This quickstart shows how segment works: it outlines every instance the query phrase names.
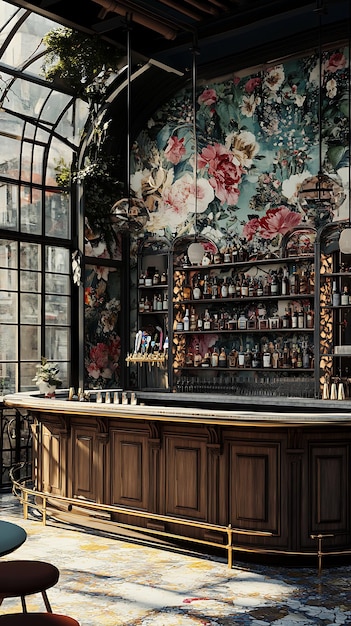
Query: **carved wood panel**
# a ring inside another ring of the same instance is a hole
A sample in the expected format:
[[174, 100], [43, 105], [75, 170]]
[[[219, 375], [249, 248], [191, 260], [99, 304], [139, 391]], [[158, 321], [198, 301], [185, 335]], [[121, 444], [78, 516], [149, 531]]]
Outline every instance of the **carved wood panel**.
[[73, 450], [73, 486], [73, 497], [82, 497], [93, 500], [97, 500], [96, 488], [94, 455], [96, 433], [89, 431], [80, 430], [79, 432], [74, 431], [73, 436], [74, 447]]
[[53, 494], [62, 494], [65, 490], [65, 486], [62, 474], [64, 465], [63, 467], [62, 459], [64, 455], [64, 451], [62, 448], [62, 440], [59, 434], [54, 434], [47, 428], [43, 424], [42, 431], [42, 444], [41, 448], [42, 464], [42, 472], [43, 490]]
[[198, 438], [172, 436], [165, 436], [165, 458], [167, 459], [165, 471], [165, 488], [166, 510], [167, 514], [183, 516], [191, 518], [207, 520], [207, 454], [206, 441]]
[[147, 431], [143, 434], [130, 432], [114, 431], [111, 434], [111, 464], [110, 468], [111, 476], [111, 500], [112, 504], [134, 507], [147, 510], [149, 503], [149, 456], [148, 435]]
[[233, 527], [254, 530], [258, 529], [271, 532], [278, 533], [280, 525], [280, 483], [279, 460], [279, 444], [274, 445], [267, 442], [263, 445], [248, 445], [248, 443], [233, 442], [229, 447], [229, 521]]
[[348, 502], [345, 496], [349, 493], [348, 484], [348, 446], [335, 444], [335, 446], [311, 446], [311, 491], [309, 499], [310, 507], [309, 517], [311, 526], [312, 533], [325, 532], [339, 532], [346, 531], [348, 526]]

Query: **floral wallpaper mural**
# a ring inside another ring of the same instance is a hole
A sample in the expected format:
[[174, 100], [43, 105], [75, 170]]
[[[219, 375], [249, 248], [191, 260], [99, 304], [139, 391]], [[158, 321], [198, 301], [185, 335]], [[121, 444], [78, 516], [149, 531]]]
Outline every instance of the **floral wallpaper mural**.
[[194, 232], [196, 207], [196, 224], [199, 231], [223, 248], [234, 238], [247, 248], [258, 247], [262, 252], [278, 248], [285, 233], [300, 225], [320, 226], [322, 222], [348, 217], [347, 202], [335, 213], [309, 215], [298, 200], [298, 191], [302, 181], [318, 173], [320, 156], [323, 163], [323, 171], [331, 174], [347, 189], [348, 151], [348, 60], [346, 48], [323, 52], [321, 105], [322, 113], [322, 149], [319, 155], [319, 55], [290, 61], [244, 77], [234, 76], [224, 82], [198, 87], [196, 120], [197, 136], [197, 200], [195, 204], [194, 147], [191, 93], [182, 91], [154, 115], [135, 143], [132, 166], [132, 185], [134, 193], [146, 202], [150, 215], [145, 230], [153, 234], [161, 233], [171, 240], [176, 236]]

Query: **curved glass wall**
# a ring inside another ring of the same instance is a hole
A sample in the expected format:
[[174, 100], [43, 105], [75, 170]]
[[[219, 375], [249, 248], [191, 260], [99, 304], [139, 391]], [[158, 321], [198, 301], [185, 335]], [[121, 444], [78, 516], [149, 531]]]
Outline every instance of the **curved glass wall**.
[[45, 48], [42, 42], [43, 35], [59, 25], [43, 17], [0, 0], [0, 139], [1, 143], [0, 172], [0, 394], [21, 390], [36, 389], [32, 379], [35, 373], [35, 367], [42, 355], [58, 363], [64, 387], [69, 386], [71, 351], [71, 256], [74, 225], [69, 189], [60, 187], [57, 182], [57, 168], [61, 165], [70, 167], [77, 150], [88, 113], [87, 104], [44, 80], [41, 70]]

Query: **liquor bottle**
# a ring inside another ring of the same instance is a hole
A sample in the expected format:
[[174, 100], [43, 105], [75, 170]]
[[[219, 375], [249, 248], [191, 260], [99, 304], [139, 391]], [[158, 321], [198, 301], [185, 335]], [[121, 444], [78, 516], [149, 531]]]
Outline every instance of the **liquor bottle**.
[[206, 331], [211, 330], [211, 317], [209, 312], [208, 309], [205, 309], [205, 311], [203, 319], [203, 330]]
[[167, 285], [167, 274], [164, 270], [164, 272], [162, 272], [160, 280], [161, 284], [165, 285], [166, 283]]
[[152, 280], [152, 284], [154, 285], [158, 285], [160, 282], [160, 275], [158, 270], [156, 269], [154, 274], [153, 275]]
[[261, 363], [260, 358], [260, 354], [258, 345], [256, 344], [254, 349], [252, 353], [252, 359], [251, 364], [252, 368], [259, 368]]
[[193, 283], [193, 298], [194, 300], [198, 300], [201, 299], [202, 295], [200, 284], [199, 277], [195, 277]]
[[266, 368], [270, 368], [271, 366], [271, 354], [269, 350], [268, 349], [268, 345], [266, 344], [264, 345], [263, 356], [263, 367]]
[[230, 297], [234, 297], [236, 292], [235, 286], [234, 282], [232, 278], [229, 279], [228, 292], [228, 296]]
[[244, 367], [245, 363], [245, 354], [243, 350], [243, 346], [241, 344], [240, 349], [238, 355], [238, 366], [240, 367]]
[[241, 286], [241, 297], [248, 297], [249, 293], [249, 282], [247, 277], [244, 277]]
[[[194, 307], [192, 307], [190, 313], [190, 323], [189, 327], [190, 331], [194, 331], [198, 328], [197, 321], [195, 310]], [[200, 317], [197, 319], [201, 319]]]
[[259, 277], [257, 281], [257, 297], [259, 297], [263, 296], [263, 284], [262, 277]]
[[291, 366], [290, 353], [286, 342], [284, 343], [283, 354], [283, 368], [290, 368]]
[[276, 342], [272, 355], [272, 367], [276, 370], [279, 366], [280, 355], [278, 347], [278, 345]]
[[238, 330], [246, 330], [247, 326], [247, 319], [244, 313], [245, 312], [241, 312], [239, 317], [238, 320]]
[[189, 315], [189, 311], [190, 310], [186, 309], [185, 314], [182, 321], [183, 321], [183, 330], [185, 331], [189, 331], [190, 323]]
[[219, 367], [225, 368], [227, 365], [227, 356], [224, 347], [222, 347], [219, 355], [218, 362]]
[[349, 295], [348, 288], [345, 284], [343, 291], [341, 295], [341, 305], [343, 306], [347, 306], [349, 303]]
[[298, 327], [299, 329], [303, 329], [305, 326], [304, 315], [304, 311], [301, 309], [298, 313]]
[[195, 348], [194, 357], [194, 367], [196, 367], [200, 366], [202, 362], [202, 357], [199, 348], [199, 344], [196, 344]]
[[312, 329], [314, 325], [313, 312], [309, 306], [306, 313], [306, 328], [311, 329]]
[[162, 309], [162, 305], [163, 307], [162, 302], [161, 295], [159, 294], [157, 295], [156, 304], [156, 309], [157, 311], [161, 311]]
[[296, 266], [293, 266], [292, 271], [292, 273], [289, 278], [290, 295], [295, 295], [299, 294], [299, 278], [298, 274], [296, 270]]
[[332, 306], [340, 306], [341, 298], [340, 292], [338, 290], [336, 281], [333, 282], [332, 293]]
[[212, 299], [217, 299], [219, 295], [219, 289], [218, 285], [217, 278], [218, 277], [214, 276], [212, 281], [211, 294]]
[[162, 305], [162, 310], [167, 310], [168, 308], [168, 295], [166, 291], [165, 291], [163, 296]]
[[277, 273], [275, 272], [273, 272], [271, 278], [271, 294], [272, 296], [276, 296], [279, 295], [279, 289]]
[[296, 344], [293, 344], [293, 345], [290, 352], [291, 354], [291, 366], [292, 368], [296, 368], [297, 366], [297, 349]]
[[288, 269], [285, 267], [284, 266], [283, 275], [281, 289], [281, 294], [285, 296], [285, 295], [289, 295], [290, 290], [289, 289], [289, 280]]
[[289, 309], [285, 308], [285, 312], [283, 316], [282, 317], [282, 328], [290, 328], [291, 324], [291, 320], [290, 316]]
[[247, 368], [251, 368], [252, 366], [252, 362], [253, 358], [252, 353], [248, 344], [246, 346], [246, 350], [244, 356], [244, 367]]
[[209, 279], [208, 275], [205, 275], [204, 277], [203, 290], [203, 298], [205, 299], [209, 299], [211, 296], [211, 292], [209, 286]]
[[219, 363], [219, 356], [217, 348], [214, 348], [211, 357], [211, 366], [214, 367], [218, 367]]
[[298, 317], [297, 312], [295, 309], [294, 311], [291, 318], [291, 327], [296, 329], [297, 327], [298, 329]]
[[228, 296], [228, 285], [227, 280], [226, 280], [222, 282], [221, 289], [221, 297], [223, 298], [227, 298]]
[[303, 354], [302, 358], [303, 368], [307, 369], [308, 368], [310, 367], [310, 357], [306, 345], [303, 349]]

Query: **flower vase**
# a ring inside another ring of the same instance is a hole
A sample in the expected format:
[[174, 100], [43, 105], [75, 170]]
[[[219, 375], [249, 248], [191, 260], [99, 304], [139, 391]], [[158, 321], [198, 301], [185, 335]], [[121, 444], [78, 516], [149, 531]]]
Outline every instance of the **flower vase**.
[[56, 385], [51, 385], [47, 382], [45, 381], [39, 381], [38, 380], [37, 385], [39, 388], [40, 394], [42, 394], [47, 398], [53, 398], [55, 397]]

